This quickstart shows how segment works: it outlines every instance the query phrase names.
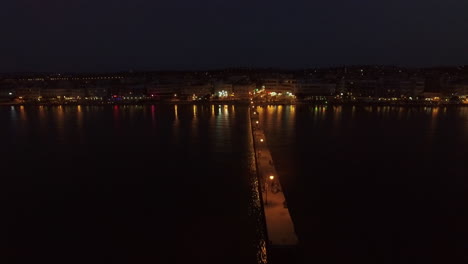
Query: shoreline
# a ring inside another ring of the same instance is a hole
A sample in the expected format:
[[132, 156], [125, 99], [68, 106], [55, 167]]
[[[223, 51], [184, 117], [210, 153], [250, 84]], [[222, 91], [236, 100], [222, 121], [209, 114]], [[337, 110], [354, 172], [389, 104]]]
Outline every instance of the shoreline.
[[[85, 102], [65, 102], [61, 103], [57, 102], [48, 102], [44, 103], [30, 102], [0, 102], [0, 106], [76, 106], [80, 105], [97, 106], [120, 105], [183, 105], [181, 104], [191, 105], [250, 105], [250, 101], [170, 101], [143, 101], [121, 102], [109, 101], [89, 102], [83, 101]], [[300, 105], [323, 106], [366, 106], [364, 107], [373, 106], [408, 107], [467, 107], [468, 104], [458, 103], [428, 103], [424, 102], [408, 103], [401, 103], [363, 102], [312, 102], [298, 101], [296, 102], [254, 102], [257, 106], [280, 105]]]

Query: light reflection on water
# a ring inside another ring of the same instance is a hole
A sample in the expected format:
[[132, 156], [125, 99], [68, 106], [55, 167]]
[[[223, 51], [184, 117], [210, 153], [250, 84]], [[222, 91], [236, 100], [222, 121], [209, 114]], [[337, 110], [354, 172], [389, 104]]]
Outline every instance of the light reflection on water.
[[20, 115], [20, 119], [23, 121], [27, 121], [27, 117], [26, 113], [25, 108], [22, 104], [19, 108]]
[[[166, 179], [172, 188], [159, 188], [163, 179], [157, 172], [172, 169], [179, 172], [178, 176], [192, 173], [196, 176], [206, 174], [207, 178], [226, 180], [234, 195], [228, 195], [215, 189], [212, 194], [219, 195], [211, 208], [216, 208], [220, 204], [226, 202], [235, 208], [237, 205], [243, 212], [239, 218], [235, 209], [227, 222], [222, 215], [218, 224], [225, 229], [205, 230], [209, 236], [230, 240], [228, 245], [235, 244], [237, 239], [242, 239], [241, 255], [236, 247], [223, 248], [223, 242], [216, 247], [231, 252], [227, 258], [233, 256], [245, 260], [238, 263], [266, 263], [266, 246], [261, 227], [262, 222], [254, 160], [253, 151], [249, 152], [248, 140], [252, 141], [248, 121], [247, 106], [221, 105], [168, 105], [128, 106], [124, 105], [100, 106], [71, 105], [57, 106], [32, 106], [0, 107], [0, 119], [4, 121], [5, 130], [0, 131], [5, 144], [10, 137], [15, 144], [10, 144], [9, 149], [3, 148], [2, 153], [12, 153], [10, 159], [19, 163], [36, 164], [30, 167], [48, 168], [60, 163], [65, 169], [76, 165], [79, 157], [81, 165], [69, 171], [77, 171], [76, 182], [122, 186], [122, 190], [136, 195], [129, 195], [129, 199], [133, 199], [159, 211], [161, 210], [146, 198], [166, 194], [170, 198], [181, 185], [181, 181], [172, 178]], [[210, 195], [210, 184], [199, 184], [207, 181], [201, 178], [195, 183], [202, 192], [194, 191], [195, 196], [185, 196], [203, 201]], [[133, 206], [120, 204], [117, 200], [118, 208], [133, 212]], [[152, 169], [154, 177], [146, 176], [139, 167]], [[233, 222], [240, 231], [238, 237], [232, 238]], [[103, 210], [96, 210], [97, 214], [105, 215], [111, 217], [114, 212]], [[141, 186], [139, 182], [154, 183], [155, 188], [150, 190], [149, 186]], [[29, 151], [23, 153], [20, 147], [27, 146], [30, 142], [32, 145]], [[205, 219], [202, 213], [192, 218], [198, 221]], [[115, 197], [120, 197], [120, 192], [108, 190]], [[54, 178], [45, 176], [44, 181], [59, 181]], [[97, 168], [102, 169], [103, 173], [89, 173]], [[127, 219], [131, 229], [136, 220]], [[82, 192], [75, 194], [81, 198], [89, 193]], [[229, 168], [234, 161], [240, 164], [235, 168]], [[44, 152], [44, 158], [38, 159], [36, 154]], [[41, 198], [42, 192], [30, 196]], [[127, 188], [120, 182], [131, 182]], [[252, 236], [256, 231], [258, 240], [254, 240]], [[77, 199], [77, 204], [81, 206], [82, 199]], [[142, 238], [132, 233], [132, 238]], [[227, 171], [219, 177], [219, 171]], [[97, 225], [90, 222], [91, 229]], [[139, 199], [140, 192], [145, 199]], [[113, 203], [114, 199], [105, 202]], [[185, 237], [191, 238], [188, 232]], [[55, 231], [53, 226], [47, 227]], [[247, 218], [247, 212], [252, 216]], [[238, 193], [241, 197], [240, 203]]]
[[119, 106], [115, 105], [113, 108], [113, 113], [114, 127], [115, 129], [119, 129], [120, 125], [119, 120], [120, 122], [120, 115]]
[[[278, 159], [277, 169], [290, 172], [291, 178], [285, 178], [284, 188], [294, 194], [290, 207], [299, 224], [297, 229], [304, 242], [301, 246], [308, 254], [306, 263], [332, 263], [375, 263], [367, 254], [368, 250], [377, 248], [383, 252], [391, 248], [403, 253], [394, 257], [411, 258], [414, 251], [421, 250], [418, 257], [430, 259], [427, 255], [437, 256], [445, 251], [440, 249], [440, 239], [451, 242], [461, 248], [465, 245], [457, 239], [465, 223], [466, 202], [462, 197], [466, 192], [466, 168], [466, 155], [462, 154], [468, 143], [468, 107], [448, 107], [344, 106], [340, 107], [330, 106], [323, 112], [321, 106], [297, 105], [296, 109], [297, 121], [289, 125], [286, 116], [279, 120], [275, 117], [280, 107], [268, 107], [268, 113], [261, 112], [270, 148], [274, 159]], [[438, 224], [442, 222], [458, 222], [462, 223], [460, 228], [453, 227], [449, 232]], [[386, 244], [393, 234], [409, 245], [406, 249], [396, 242], [390, 246]], [[350, 221], [335, 221], [337, 215], [344, 215], [357, 211], [361, 212], [352, 216]], [[344, 256], [329, 256], [328, 252], [340, 252], [354, 252]], [[341, 241], [335, 244], [323, 245], [323, 240]], [[374, 238], [378, 243], [361, 236], [363, 232]], [[294, 129], [296, 133], [288, 135], [289, 130]], [[392, 235], [382, 236], [385, 231]], [[422, 227], [420, 223], [430, 223]], [[393, 221], [400, 218], [405, 220]]]
[[59, 106], [58, 107], [56, 113], [56, 117], [58, 140], [61, 142], [65, 142], [66, 137], [65, 132], [65, 115], [63, 107], [61, 105]]
[[199, 127], [198, 114], [199, 116], [198, 110], [198, 106], [194, 104], [192, 107], [193, 114], [191, 122], [191, 139], [194, 141], [199, 140], [198, 137], [199, 137], [198, 132]]
[[153, 130], [155, 129], [156, 125], [156, 112], [155, 114], [156, 109], [155, 105], [152, 105], [151, 108], [151, 114], [152, 126]]
[[180, 125], [179, 114], [178, 105], [176, 104], [173, 106], [174, 110], [174, 117], [172, 129], [172, 136], [173, 142], [174, 144], [178, 144], [180, 141], [181, 134], [180, 129]]
[[82, 106], [78, 104], [76, 113], [77, 115], [77, 128], [79, 136], [80, 143], [83, 143], [84, 141], [84, 136], [83, 119], [83, 115]]
[[17, 120], [17, 115], [16, 110], [14, 106], [11, 106], [10, 109], [10, 116], [11, 120]]
[[468, 139], [468, 107], [466, 107], [461, 110], [463, 118], [463, 126], [465, 131], [464, 133], [466, 136], [467, 141]]

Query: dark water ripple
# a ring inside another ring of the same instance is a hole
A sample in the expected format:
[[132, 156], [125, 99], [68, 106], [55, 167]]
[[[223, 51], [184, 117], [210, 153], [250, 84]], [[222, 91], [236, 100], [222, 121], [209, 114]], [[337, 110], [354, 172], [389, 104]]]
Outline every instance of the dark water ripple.
[[377, 107], [313, 106], [299, 105], [295, 106], [269, 106], [259, 112], [266, 128], [269, 145], [288, 200], [288, 205], [301, 243], [304, 263], [466, 263], [468, 259], [468, 213], [467, 196], [468, 190], [466, 165], [468, 161], [468, 107]]
[[258, 251], [257, 217], [252, 210], [252, 158], [247, 106], [215, 105], [149, 105], [145, 106], [106, 106], [0, 107], [0, 155], [2, 167], [0, 179], [0, 205], [2, 218], [0, 222], [0, 263], [237, 263], [257, 263]]

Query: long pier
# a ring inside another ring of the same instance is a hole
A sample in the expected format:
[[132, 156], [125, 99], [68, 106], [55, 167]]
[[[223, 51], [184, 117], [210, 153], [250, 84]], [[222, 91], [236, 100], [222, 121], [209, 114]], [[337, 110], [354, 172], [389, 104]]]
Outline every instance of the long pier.
[[[294, 229], [294, 225], [289, 212], [283, 190], [279, 180], [279, 176], [275, 168], [274, 164], [267, 142], [262, 125], [259, 119], [259, 114], [256, 107], [252, 105], [250, 109], [250, 114], [254, 144], [255, 155], [257, 164], [257, 171], [259, 179], [266, 225], [268, 241], [268, 246], [273, 263], [294, 263], [291, 255], [298, 245], [298, 239]], [[288, 262], [284, 262], [287, 258]]]

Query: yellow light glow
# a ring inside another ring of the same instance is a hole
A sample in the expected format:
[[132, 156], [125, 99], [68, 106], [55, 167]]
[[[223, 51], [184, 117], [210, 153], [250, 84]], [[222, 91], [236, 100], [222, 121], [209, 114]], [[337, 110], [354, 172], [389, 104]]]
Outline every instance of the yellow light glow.
[[272, 176], [271, 174], [269, 177], [270, 180], [273, 180], [274, 178], [273, 174]]

